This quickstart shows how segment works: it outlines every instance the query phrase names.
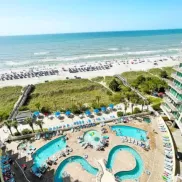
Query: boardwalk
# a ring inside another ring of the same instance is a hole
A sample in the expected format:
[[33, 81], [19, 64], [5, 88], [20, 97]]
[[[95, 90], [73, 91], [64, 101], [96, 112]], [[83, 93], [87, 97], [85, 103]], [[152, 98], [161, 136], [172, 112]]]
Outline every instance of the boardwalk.
[[137, 95], [145, 101], [147, 102], [147, 98], [144, 96], [137, 90], [129, 84], [125, 78], [119, 75], [113, 75], [120, 80], [121, 80], [124, 85], [125, 86], [131, 88], [131, 90], [133, 90], [136, 94], [137, 92]]

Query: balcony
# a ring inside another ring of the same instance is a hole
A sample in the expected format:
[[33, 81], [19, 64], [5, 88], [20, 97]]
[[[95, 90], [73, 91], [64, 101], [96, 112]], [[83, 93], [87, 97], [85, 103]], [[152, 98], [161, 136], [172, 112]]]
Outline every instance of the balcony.
[[160, 107], [162, 110], [167, 116], [170, 120], [174, 120], [175, 119], [172, 113], [168, 112], [168, 111], [167, 107], [163, 104], [162, 103]]
[[165, 92], [167, 96], [171, 98], [176, 104], [181, 104], [182, 102], [182, 101], [177, 98], [172, 94], [168, 91]]
[[181, 89], [174, 84], [175, 83], [171, 81], [167, 81], [169, 86], [176, 90], [179, 94], [182, 94], [182, 89]]
[[164, 100], [166, 104], [170, 107], [172, 111], [177, 111], [177, 109], [167, 97], [165, 97]]
[[174, 72], [171, 76], [172, 78], [180, 82], [181, 84], [182, 82], [182, 77], [177, 76]]

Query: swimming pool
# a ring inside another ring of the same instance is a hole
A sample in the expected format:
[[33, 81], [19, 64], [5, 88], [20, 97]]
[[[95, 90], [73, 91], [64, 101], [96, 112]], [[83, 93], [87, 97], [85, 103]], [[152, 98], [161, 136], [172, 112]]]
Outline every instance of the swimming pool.
[[119, 136], [126, 136], [134, 138], [138, 140], [145, 141], [147, 141], [147, 132], [144, 130], [137, 128], [129, 126], [121, 125], [117, 125], [115, 126], [111, 126], [111, 130], [116, 132], [116, 135]]
[[85, 131], [83, 138], [84, 142], [88, 142], [95, 147], [99, 145], [100, 143], [100, 141], [102, 137], [100, 133], [96, 130], [90, 130], [86, 132]]
[[119, 178], [121, 180], [132, 179], [136, 179], [140, 177], [143, 171], [143, 161], [139, 154], [132, 148], [128, 146], [124, 145], [119, 145], [117, 146], [116, 146], [110, 151], [106, 165], [106, 168], [111, 169], [113, 168], [114, 161], [116, 160], [116, 154], [121, 151], [125, 151], [123, 150], [130, 152], [134, 157], [136, 161], [136, 165], [134, 169], [129, 171], [123, 171], [117, 172], [114, 176]]
[[35, 152], [32, 156], [34, 163], [34, 165], [38, 168], [43, 164], [44, 164], [47, 159], [55, 154], [59, 151], [65, 148], [66, 148], [66, 141], [64, 136], [62, 136], [58, 138], [51, 141], [43, 146]]
[[64, 170], [66, 166], [72, 163], [79, 163], [83, 168], [84, 169], [89, 173], [95, 176], [97, 175], [98, 171], [98, 169], [90, 165], [87, 160], [80, 156], [73, 156], [71, 157], [70, 157], [66, 159], [62, 162], [61, 163], [57, 169], [54, 177], [54, 182], [63, 182], [63, 178], [62, 177]]

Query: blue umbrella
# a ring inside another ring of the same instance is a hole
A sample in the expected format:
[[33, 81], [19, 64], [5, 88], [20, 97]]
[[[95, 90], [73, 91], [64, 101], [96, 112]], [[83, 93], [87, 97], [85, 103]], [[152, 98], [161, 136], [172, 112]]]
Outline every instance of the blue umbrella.
[[101, 109], [104, 113], [106, 111], [106, 107], [101, 107]]
[[53, 130], [56, 131], [56, 127], [53, 127]]
[[114, 104], [109, 104], [109, 106], [112, 110], [114, 108]]
[[82, 124], [85, 124], [83, 120], [82, 119]]
[[99, 113], [99, 109], [94, 109], [94, 111], [97, 115]]
[[52, 131], [52, 128], [47, 129], [50, 131]]
[[84, 113], [89, 116], [90, 114], [91, 116], [91, 114], [90, 110], [88, 110]]
[[91, 120], [89, 118], [88, 122], [91, 123]]
[[58, 111], [56, 113], [55, 111], [55, 116], [58, 117], [59, 117], [61, 113]]
[[38, 117], [40, 113], [39, 111], [36, 111], [32, 114], [37, 117]]
[[71, 111], [67, 110], [65, 114], [68, 116], [72, 115], [71, 114]]

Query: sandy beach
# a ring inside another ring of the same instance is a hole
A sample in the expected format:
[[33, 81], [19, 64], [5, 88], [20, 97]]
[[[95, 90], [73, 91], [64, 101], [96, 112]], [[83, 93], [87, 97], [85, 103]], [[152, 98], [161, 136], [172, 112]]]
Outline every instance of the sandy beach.
[[[164, 57], [158, 56], [160, 57], [154, 57], [139, 59], [117, 60], [110, 61], [90, 62], [85, 63], [65, 64], [61, 64], [55, 67], [55, 66], [30, 67], [28, 68], [19, 68], [8, 70], [1, 70], [0, 73], [0, 77], [3, 75], [15, 73], [26, 73], [31, 70], [31, 72], [46, 71], [54, 70], [54, 69], [58, 70], [58, 74], [55, 75], [39, 76], [29, 78], [17, 79], [0, 81], [0, 87], [13, 86], [25, 86], [29, 84], [35, 84], [42, 83], [46, 81], [60, 80], [69, 79], [75, 79], [75, 77], [86, 78], [91, 78], [99, 76], [112, 76], [116, 74], [120, 74], [124, 72], [131, 71], [147, 71], [148, 69], [155, 68], [160, 68], [164, 67], [177, 65], [179, 63], [180, 57]], [[110, 65], [111, 67], [109, 69], [105, 69], [89, 71], [70, 73], [69, 69], [75, 69], [93, 67], [101, 67], [105, 65]]]

